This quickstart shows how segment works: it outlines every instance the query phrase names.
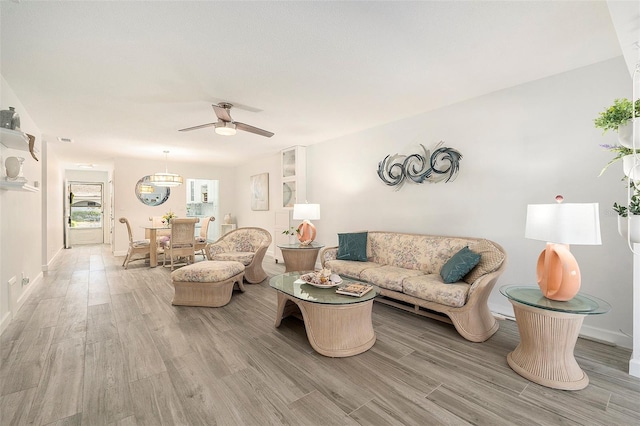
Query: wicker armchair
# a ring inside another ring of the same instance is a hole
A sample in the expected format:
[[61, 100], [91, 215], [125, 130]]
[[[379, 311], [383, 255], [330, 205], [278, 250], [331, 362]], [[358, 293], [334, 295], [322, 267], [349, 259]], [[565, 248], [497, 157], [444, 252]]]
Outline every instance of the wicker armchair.
[[265, 229], [254, 227], [245, 227], [231, 231], [220, 238], [216, 242], [207, 245], [205, 251], [209, 260], [230, 261], [238, 261], [245, 265], [245, 273], [244, 277], [246, 281], [253, 284], [261, 282], [268, 277], [262, 267], [262, 262], [265, 254], [271, 243], [272, 239], [271, 234]]

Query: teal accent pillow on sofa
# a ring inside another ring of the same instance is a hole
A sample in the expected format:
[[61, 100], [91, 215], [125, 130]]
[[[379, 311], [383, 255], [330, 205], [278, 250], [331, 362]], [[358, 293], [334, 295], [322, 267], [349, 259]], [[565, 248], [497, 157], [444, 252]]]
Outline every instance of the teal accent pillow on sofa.
[[440, 272], [441, 277], [445, 283], [453, 283], [459, 281], [479, 263], [481, 256], [475, 252], [471, 251], [468, 247], [464, 247], [447, 261], [443, 266]]
[[367, 261], [366, 249], [367, 243], [368, 232], [361, 232], [357, 233], [338, 234], [339, 244], [337, 255], [337, 259], [342, 260]]

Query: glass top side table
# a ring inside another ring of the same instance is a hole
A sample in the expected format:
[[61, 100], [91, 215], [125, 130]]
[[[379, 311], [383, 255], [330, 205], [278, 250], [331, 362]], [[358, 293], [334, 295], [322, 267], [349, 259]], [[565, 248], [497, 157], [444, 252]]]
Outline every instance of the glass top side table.
[[507, 355], [507, 362], [512, 369], [522, 376], [534, 382], [551, 388], [567, 390], [577, 390], [585, 388], [589, 382], [588, 376], [578, 365], [574, 356], [574, 349], [584, 317], [588, 315], [604, 314], [610, 310], [610, 305], [601, 299], [581, 293], [569, 301], [563, 302], [546, 299], [538, 287], [528, 286], [502, 286], [499, 291], [512, 303], [521, 340], [515, 350]]
[[278, 244], [277, 247], [281, 249], [285, 267], [285, 272], [291, 272], [296, 271], [301, 272], [314, 270], [317, 257], [319, 250], [325, 246], [320, 244], [313, 242], [307, 245], [295, 244]]

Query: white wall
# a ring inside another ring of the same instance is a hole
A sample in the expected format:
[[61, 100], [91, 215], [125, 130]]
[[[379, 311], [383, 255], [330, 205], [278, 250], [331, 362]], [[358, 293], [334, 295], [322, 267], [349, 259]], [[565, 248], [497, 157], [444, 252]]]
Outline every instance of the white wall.
[[[128, 234], [125, 226], [117, 221], [121, 217], [126, 217], [131, 225], [134, 239], [144, 239], [144, 231], [143, 226], [149, 224], [148, 217], [153, 216], [161, 216], [171, 210], [179, 217], [186, 217], [186, 184], [171, 189], [169, 199], [162, 205], [153, 207], [145, 205], [138, 200], [134, 191], [138, 180], [144, 176], [165, 170], [165, 163], [164, 159], [157, 161], [151, 160], [147, 161], [127, 158], [116, 158], [114, 164], [113, 183], [114, 189], [114, 241], [113, 252], [117, 255], [126, 255], [128, 244]], [[221, 214], [235, 211], [236, 190], [235, 175], [233, 169], [229, 168], [174, 162], [169, 155], [168, 168], [169, 172], [182, 175], [186, 183], [186, 178], [219, 180], [220, 200], [220, 210]], [[223, 219], [217, 217], [215, 222], [209, 225], [219, 227]]]
[[[10, 320], [12, 311], [16, 311], [41, 279], [42, 251], [42, 210], [41, 193], [0, 190], [0, 330], [4, 329]], [[18, 98], [2, 76], [0, 76], [0, 109], [5, 109], [12, 105], [20, 115], [21, 123], [21, 130], [36, 137], [36, 148], [41, 151], [41, 133]], [[32, 158], [29, 152], [6, 148], [0, 144], [0, 178], [5, 178], [4, 160], [10, 156], [24, 157], [23, 172], [31, 185], [35, 181], [42, 182], [42, 163]], [[32, 281], [26, 286], [21, 285], [22, 272]], [[7, 282], [15, 276], [17, 283], [10, 287]]]
[[[492, 310], [512, 315], [511, 305], [499, 292], [499, 286], [511, 284], [536, 285], [535, 266], [539, 252], [545, 247], [543, 242], [523, 239], [527, 203], [552, 203], [556, 194], [562, 194], [567, 202], [599, 202], [603, 244], [599, 246], [573, 246], [572, 250], [582, 268], [582, 291], [608, 301], [613, 307], [608, 314], [586, 318], [583, 334], [631, 348], [631, 340], [620, 331], [632, 334], [631, 278], [632, 256], [623, 239], [617, 235], [616, 214], [610, 209], [614, 201], [626, 202], [621, 166], [613, 166], [600, 178], [599, 171], [613, 157], [598, 144], [615, 144], [615, 134], [602, 135], [593, 125], [593, 119], [617, 97], [630, 97], [631, 83], [622, 57], [609, 61], [493, 93], [411, 118], [307, 147], [307, 198], [309, 202], [320, 203], [322, 220], [314, 221], [318, 230], [317, 241], [328, 246], [337, 244], [337, 233], [359, 230], [381, 230], [443, 235], [483, 237], [499, 242], [508, 252], [508, 267], [489, 298]], [[408, 183], [398, 191], [384, 185], [376, 173], [378, 164], [387, 154], [416, 154], [421, 143], [428, 149], [440, 140], [463, 153], [459, 177], [454, 182], [416, 185]], [[250, 175], [269, 170], [271, 197], [277, 196], [279, 187], [277, 154], [271, 158], [238, 168], [237, 182], [247, 181]], [[248, 212], [248, 190], [239, 190], [239, 206], [244, 223], [273, 229], [274, 206], [267, 212]]]
[[[277, 154], [239, 166], [236, 170], [235, 177], [237, 193], [235, 204], [235, 210], [231, 212], [233, 218], [237, 220], [238, 227], [256, 226], [268, 230], [272, 235], [272, 243], [270, 248], [266, 254], [267, 259], [271, 258], [273, 254], [275, 219], [275, 211], [280, 209], [282, 201], [282, 196], [280, 172], [280, 156], [278, 152]], [[251, 211], [250, 177], [262, 173], [269, 173], [269, 211]], [[225, 210], [220, 213], [227, 213]]]
[[50, 144], [46, 142], [43, 145], [43, 174], [46, 178], [42, 182], [41, 186], [43, 201], [43, 225], [45, 228], [43, 244], [44, 249], [42, 270], [46, 272], [56, 256], [63, 248], [64, 229], [63, 226], [64, 171], [58, 157], [52, 149]]

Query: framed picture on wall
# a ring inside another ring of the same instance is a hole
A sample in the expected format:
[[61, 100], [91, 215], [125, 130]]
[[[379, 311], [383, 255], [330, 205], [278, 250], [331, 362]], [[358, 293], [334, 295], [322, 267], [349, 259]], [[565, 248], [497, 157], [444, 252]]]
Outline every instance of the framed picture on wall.
[[265, 211], [269, 210], [269, 173], [264, 173], [256, 175], [250, 177], [251, 199], [251, 209], [255, 211]]
[[282, 152], [282, 178], [295, 178], [296, 172], [296, 152], [295, 147], [294, 149], [290, 149]]
[[283, 198], [282, 196], [283, 203], [282, 207], [287, 208], [293, 208], [296, 198], [296, 181], [291, 181], [289, 182], [283, 182], [282, 190]]

